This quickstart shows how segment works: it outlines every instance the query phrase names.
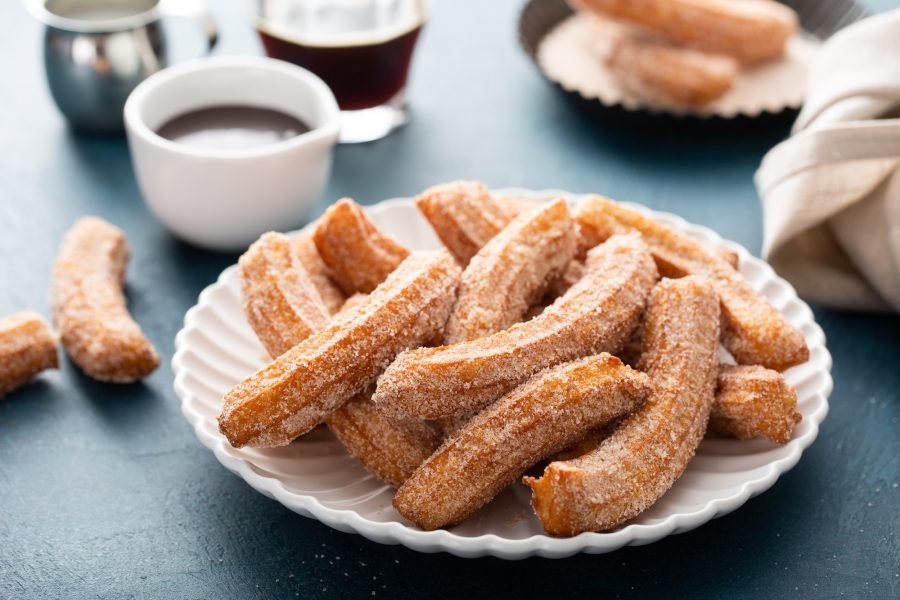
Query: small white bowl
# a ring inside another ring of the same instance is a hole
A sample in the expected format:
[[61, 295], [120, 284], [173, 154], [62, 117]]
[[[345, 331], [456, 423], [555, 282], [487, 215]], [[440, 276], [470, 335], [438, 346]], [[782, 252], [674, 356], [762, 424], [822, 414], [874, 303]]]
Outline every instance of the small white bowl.
[[[323, 192], [330, 174], [333, 147], [337, 141], [340, 127], [340, 111], [332, 92], [321, 79], [304, 69], [282, 61], [260, 57], [218, 57], [193, 61], [163, 70], [142, 82], [128, 98], [123, 112], [132, 159], [142, 194], [153, 214], [177, 237], [205, 248], [220, 250], [241, 250], [267, 230], [288, 230], [300, 224]], [[162, 138], [155, 131], [172, 118], [196, 110], [217, 106], [248, 106], [275, 110], [296, 117], [308, 125], [311, 131], [271, 145], [244, 150], [216, 150], [191, 147]]]

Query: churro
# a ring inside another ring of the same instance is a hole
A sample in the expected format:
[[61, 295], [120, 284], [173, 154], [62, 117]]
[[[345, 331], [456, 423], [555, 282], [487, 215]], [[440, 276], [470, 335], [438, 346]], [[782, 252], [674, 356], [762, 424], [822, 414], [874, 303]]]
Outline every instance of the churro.
[[637, 408], [647, 395], [651, 387], [647, 376], [631, 369], [609, 354], [600, 354], [549, 368], [513, 390], [476, 416], [441, 447], [399, 488], [392, 503], [399, 513], [427, 530], [458, 523], [485, 504], [537, 462], [571, 444], [587, 432]]
[[531, 305], [540, 298], [549, 283], [561, 273], [574, 254], [576, 245], [575, 232], [567, 203], [563, 198], [536, 208], [519, 216], [486, 244], [471, 260], [462, 275], [458, 300], [446, 326], [445, 344], [451, 344], [473, 340], [495, 333], [521, 321]]
[[635, 517], [658, 500], [682, 474], [703, 437], [713, 403], [716, 378], [720, 312], [718, 299], [712, 287], [700, 277], [661, 281], [651, 293], [647, 309], [642, 366], [653, 382], [653, 390], [642, 407], [628, 417], [594, 450], [576, 459], [550, 463], [540, 478], [525, 478], [524, 482], [532, 488], [532, 504], [545, 530], [552, 535], [568, 536], [587, 531], [609, 530]]
[[606, 65], [625, 89], [642, 99], [653, 104], [698, 107], [707, 104], [723, 95], [732, 88], [738, 71], [738, 63], [730, 57], [676, 46], [667, 40], [625, 28], [612, 38], [605, 59]]
[[330, 314], [335, 314], [341, 309], [346, 299], [345, 295], [332, 279], [328, 268], [319, 254], [313, 239], [313, 235], [318, 222], [310, 225], [308, 230], [299, 236], [293, 243], [296, 255], [306, 270], [314, 286], [318, 292]]
[[607, 17], [633, 24], [666, 37], [682, 45], [731, 56], [744, 63], [751, 64], [770, 60], [781, 56], [789, 39], [798, 30], [797, 14], [785, 5], [769, 0], [574, 0], [575, 4], [603, 17]]
[[371, 390], [355, 396], [329, 415], [325, 422], [343, 445], [371, 472], [381, 480], [396, 487], [400, 486], [432, 453], [440, 444], [441, 439], [435, 430], [421, 420], [411, 419], [401, 420], [391, 419], [381, 414], [371, 400]]
[[295, 253], [287, 237], [280, 233], [268, 232], [252, 244], [239, 260], [239, 265], [244, 303], [244, 311], [249, 323], [270, 356], [277, 357], [297, 343], [323, 327], [331, 317], [311, 278]]
[[379, 230], [362, 208], [350, 199], [345, 198], [332, 205], [320, 219], [313, 236], [316, 247], [322, 259], [329, 268], [333, 278], [346, 294], [350, 295], [357, 292], [370, 293], [410, 254], [407, 249]]
[[720, 365], [717, 382], [717, 393], [709, 424], [711, 430], [740, 439], [765, 438], [777, 444], [784, 444], [790, 441], [795, 426], [801, 421], [802, 417], [797, 410], [797, 393], [785, 380], [782, 374], [759, 366]]
[[239, 384], [225, 395], [219, 426], [232, 445], [271, 446], [284, 445], [314, 427], [353, 396], [366, 389], [399, 352], [433, 338], [441, 332], [454, 302], [460, 274], [459, 267], [447, 251], [413, 253], [358, 306], [339, 315], [325, 328], [296, 345], [273, 362]]
[[668, 277], [678, 277], [688, 274], [702, 275], [711, 282], [720, 298], [725, 325], [722, 335], [723, 343], [739, 364], [757, 364], [780, 371], [807, 361], [810, 354], [802, 334], [790, 325], [784, 317], [729, 264], [719, 256], [706, 250], [702, 244], [667, 226], [606, 198], [591, 196], [580, 203], [574, 214], [580, 229], [580, 241], [584, 248], [601, 242], [613, 234], [634, 231], [640, 232], [651, 251], [661, 274]]
[[421, 348], [402, 352], [379, 379], [374, 401], [388, 415], [434, 419], [473, 412], [486, 406], [541, 369], [587, 355], [603, 352], [616, 353], [630, 336], [644, 308], [647, 296], [657, 277], [657, 271], [646, 246], [636, 234], [614, 237], [589, 253], [585, 276], [563, 296], [536, 317], [485, 338], [437, 348]]
[[120, 229], [97, 217], [85, 217], [78, 220], [64, 237], [54, 265], [51, 298], [53, 319], [65, 348], [75, 363], [88, 375], [98, 380], [119, 383], [133, 382], [151, 373], [159, 365], [159, 357], [127, 310], [123, 287], [126, 265], [130, 252], [127, 239]]
[[439, 238], [458, 261], [465, 267], [474, 255], [515, 217], [519, 209], [511, 202], [496, 202], [484, 185], [478, 182], [466, 182], [461, 181], [437, 185], [427, 189], [415, 199], [416, 206], [429, 222]]
[[57, 339], [44, 319], [35, 311], [27, 310], [0, 318], [0, 398], [22, 386], [43, 370], [54, 368], [58, 368]]

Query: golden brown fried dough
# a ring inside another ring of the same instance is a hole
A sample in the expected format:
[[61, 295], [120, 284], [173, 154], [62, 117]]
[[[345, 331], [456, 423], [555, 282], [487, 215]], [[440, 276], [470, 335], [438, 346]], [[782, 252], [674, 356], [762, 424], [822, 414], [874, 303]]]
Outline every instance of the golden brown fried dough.
[[335, 314], [341, 309], [346, 299], [345, 295], [332, 279], [329, 269], [320, 256], [313, 240], [313, 235], [319, 221], [309, 226], [309, 230], [300, 235], [293, 243], [295, 254], [308, 273], [311, 280], [323, 301], [330, 314]]
[[740, 439], [765, 438], [777, 444], [784, 444], [790, 441], [795, 426], [803, 419], [797, 408], [797, 393], [785, 380], [782, 374], [759, 366], [720, 365], [718, 376], [716, 401], [710, 419], [710, 429]]
[[454, 302], [460, 274], [460, 268], [446, 251], [415, 253], [405, 260], [362, 304], [340, 315], [322, 330], [301, 342], [227, 393], [219, 420], [220, 429], [234, 446], [274, 446], [287, 444], [319, 423], [353, 396], [365, 390], [400, 351], [420, 344], [441, 332]]
[[332, 205], [321, 218], [315, 230], [313, 238], [320, 256], [331, 272], [333, 278], [346, 294], [350, 295], [357, 292], [368, 293], [375, 289], [410, 253], [407, 249], [379, 230], [362, 208], [351, 200], [345, 198]]
[[27, 310], [0, 318], [0, 397], [5, 395], [22, 386], [43, 370], [58, 367], [57, 339], [44, 319], [35, 311]]
[[519, 205], [511, 201], [498, 201], [493, 198], [485, 186], [478, 182], [460, 182], [442, 184], [429, 188], [415, 199], [416, 206], [429, 222], [439, 238], [458, 261], [465, 267], [474, 255], [512, 220], [521, 209]]
[[740, 364], [757, 364], [780, 371], [805, 362], [809, 357], [809, 351], [802, 334], [790, 325], [785, 318], [730, 265], [714, 253], [709, 252], [698, 242], [656, 221], [611, 200], [597, 196], [585, 198], [577, 207], [575, 216], [580, 228], [580, 239], [583, 247], [589, 247], [617, 233], [639, 231], [650, 248], [661, 274], [667, 277], [678, 277], [688, 274], [700, 275], [710, 280], [721, 300], [724, 320], [723, 343]]
[[663, 105], [701, 107], [722, 96], [732, 88], [738, 71], [738, 63], [730, 57], [676, 46], [669, 41], [630, 30], [624, 30], [614, 37], [605, 59], [606, 64], [623, 88], [649, 103]]
[[573, 3], [603, 17], [608, 17], [636, 25], [666, 37], [682, 45], [731, 56], [744, 63], [753, 64], [777, 58], [783, 54], [788, 40], [798, 29], [798, 19], [793, 10], [782, 4], [768, 0], [575, 0]]
[[533, 303], [541, 297], [550, 282], [560, 274], [575, 253], [576, 240], [574, 228], [566, 200], [560, 199], [520, 215], [485, 245], [471, 260], [462, 276], [458, 300], [447, 324], [445, 343], [450, 344], [474, 340], [500, 331], [520, 321]]
[[461, 522], [486, 503], [540, 460], [571, 444], [588, 431], [637, 408], [650, 391], [650, 385], [646, 376], [625, 366], [616, 358], [607, 353], [552, 367], [538, 374], [477, 415], [426, 461], [398, 490], [393, 503], [400, 514], [427, 530]]
[[239, 260], [239, 265], [244, 303], [244, 311], [249, 323], [270, 356], [277, 357], [305, 338], [325, 326], [331, 317], [311, 278], [295, 253], [287, 237], [280, 233], [268, 232], [252, 244]]
[[435, 419], [474, 412], [500, 397], [538, 371], [550, 366], [600, 352], [617, 352], [632, 333], [644, 308], [647, 296], [657, 278], [657, 271], [645, 245], [637, 235], [615, 237], [589, 253], [586, 275], [563, 296], [535, 318], [490, 336], [467, 342], [436, 348], [419, 348], [402, 353], [379, 379], [374, 399], [380, 410], [391, 416]]
[[546, 531], [551, 535], [570, 536], [583, 532], [608, 530], [634, 518], [657, 501], [683, 473], [704, 435], [714, 398], [720, 314], [718, 298], [709, 283], [695, 276], [676, 280], [665, 280], [655, 287], [648, 302], [642, 366], [653, 382], [653, 390], [643, 406], [624, 420], [596, 449], [576, 459], [551, 463], [540, 478], [525, 478], [524, 482], [532, 488], [532, 504]]
[[54, 322], [60, 334], [63, 345], [75, 363], [88, 375], [98, 380], [119, 383], [129, 383], [149, 375], [159, 365], [159, 356], [127, 310], [123, 288], [126, 266], [130, 251], [126, 236], [120, 229], [97, 217], [85, 217], [76, 221], [64, 237], [54, 265], [51, 301]]

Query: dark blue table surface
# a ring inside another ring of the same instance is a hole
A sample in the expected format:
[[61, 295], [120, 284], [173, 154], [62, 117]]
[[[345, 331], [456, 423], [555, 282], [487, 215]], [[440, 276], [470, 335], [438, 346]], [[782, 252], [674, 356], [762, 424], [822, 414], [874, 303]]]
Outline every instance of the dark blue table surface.
[[[176, 598], [470, 596], [547, 596], [566, 595], [709, 597], [896, 598], [900, 593], [900, 318], [816, 310], [834, 357], [835, 390], [819, 439], [773, 488], [730, 515], [649, 546], [559, 560], [468, 560], [379, 545], [297, 515], [259, 494], [223, 468], [197, 440], [181, 416], [168, 363], [184, 312], [235, 256], [205, 252], [174, 240], [149, 214], [140, 199], [124, 140], [80, 137], [70, 132], [48, 98], [40, 60], [40, 29], [17, 2], [3, 2], [0, 19], [0, 315], [33, 306], [46, 314], [50, 268], [61, 234], [79, 214], [100, 214], [127, 231], [135, 251], [127, 278], [131, 309], [165, 359], [162, 367], [143, 383], [126, 386], [101, 385], [81, 375], [70, 362], [0, 402], [0, 597], [155, 597]], [[595, 125], [542, 80], [514, 41], [518, 1], [436, 2], [411, 75], [412, 124], [388, 139], [372, 144], [338, 148], [331, 184], [319, 207], [347, 194], [364, 203], [415, 192], [438, 181], [465, 178], [480, 179], [492, 186], [554, 187], [641, 202], [709, 226], [758, 253], [761, 240], [760, 212], [751, 177], [765, 151], [788, 133], [785, 120], [715, 137], [684, 133], [629, 133]], [[238, 0], [214, 4], [223, 29], [219, 53], [256, 53], [260, 49]], [[171, 27], [180, 40], [191, 38], [190, 25]]]

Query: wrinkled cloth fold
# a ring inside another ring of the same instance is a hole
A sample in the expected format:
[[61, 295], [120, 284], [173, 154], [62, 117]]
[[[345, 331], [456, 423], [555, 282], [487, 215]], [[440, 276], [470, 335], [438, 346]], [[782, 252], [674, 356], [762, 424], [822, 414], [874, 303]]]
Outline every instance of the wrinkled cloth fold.
[[823, 45], [810, 72], [807, 99], [789, 138], [768, 152], [754, 178], [763, 207], [764, 223], [763, 255], [782, 276], [789, 280], [803, 297], [828, 306], [860, 310], [900, 310], [900, 9], [858, 22], [832, 37]]

